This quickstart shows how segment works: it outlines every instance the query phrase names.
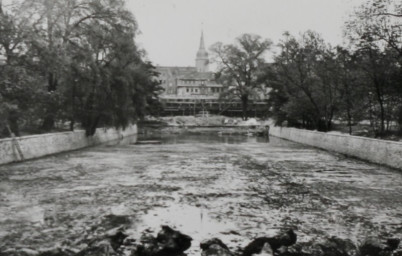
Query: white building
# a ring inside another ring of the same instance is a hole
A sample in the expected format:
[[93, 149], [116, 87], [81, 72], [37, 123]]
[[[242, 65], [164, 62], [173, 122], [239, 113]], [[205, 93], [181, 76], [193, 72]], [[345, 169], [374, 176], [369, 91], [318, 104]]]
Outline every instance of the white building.
[[161, 83], [161, 86], [166, 90], [159, 96], [163, 100], [180, 100], [203, 99], [207, 100], [218, 99], [220, 94], [223, 90], [222, 85], [218, 84], [215, 79], [215, 75], [213, 72], [209, 72], [209, 59], [207, 50], [205, 48], [204, 37], [202, 32], [200, 41], [200, 45], [196, 55], [195, 63], [195, 67], [164, 67], [158, 66], [157, 70], [160, 74], [158, 78]]

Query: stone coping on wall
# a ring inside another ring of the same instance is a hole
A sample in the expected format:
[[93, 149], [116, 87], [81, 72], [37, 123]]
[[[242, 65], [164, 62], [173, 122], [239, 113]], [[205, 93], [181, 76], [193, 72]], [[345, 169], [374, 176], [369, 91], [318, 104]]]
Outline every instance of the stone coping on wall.
[[327, 132], [321, 132], [314, 130], [307, 130], [295, 128], [281, 127], [273, 127], [271, 128], [287, 129], [291, 130], [302, 131], [308, 133], [314, 133], [322, 135], [323, 134], [334, 136], [337, 136], [349, 138], [355, 138], [363, 140], [369, 140], [377, 142], [381, 142], [389, 144], [396, 144], [402, 146], [402, 141], [398, 141], [386, 140], [372, 138], [360, 136], [351, 135], [347, 134], [343, 134]]
[[137, 134], [137, 125], [129, 125], [126, 129], [104, 128], [98, 128], [93, 136], [87, 137], [84, 130], [79, 130], [68, 132], [53, 133], [33, 135], [12, 138], [0, 139], [0, 165], [9, 163], [22, 161], [59, 153], [83, 148], [123, 138], [129, 136]]
[[327, 133], [294, 128], [280, 127], [272, 127], [270, 131], [271, 135], [281, 138], [319, 148], [343, 154], [365, 160], [371, 162], [384, 165], [402, 170], [402, 142], [390, 141], [349, 135], [345, 134]]
[[[57, 136], [75, 133], [85, 133], [85, 130], [76, 130], [72, 131], [60, 132], [49, 133], [39, 134], [22, 136], [20, 137], [16, 137], [14, 138], [18, 140], [25, 140], [35, 138], [46, 137], [53, 136]], [[7, 141], [10, 141], [15, 140], [12, 138], [2, 138], [4, 139], [0, 139], [0, 143]]]

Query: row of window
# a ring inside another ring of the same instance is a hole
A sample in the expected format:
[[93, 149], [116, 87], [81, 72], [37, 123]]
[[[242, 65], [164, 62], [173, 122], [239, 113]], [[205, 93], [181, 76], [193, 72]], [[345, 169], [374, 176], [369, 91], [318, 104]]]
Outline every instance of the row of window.
[[172, 89], [166, 89], [165, 92], [167, 94], [176, 94], [176, 92], [174, 88], [170, 88]]
[[[223, 88], [210, 88], [210, 91], [213, 93], [218, 93], [223, 91]], [[186, 88], [186, 92], [188, 93], [193, 92], [198, 93], [199, 91], [199, 89], [195, 88]]]
[[[181, 80], [180, 83], [185, 84], [195, 84], [200, 82], [200, 81], [194, 80]], [[202, 81], [201, 82], [202, 86], [205, 82], [206, 81]]]
[[186, 92], [196, 92], [197, 94], [198, 90], [199, 89], [195, 89], [191, 88], [192, 89], [188, 88], [187, 87]]
[[[194, 99], [170, 99], [165, 102], [167, 102], [171, 103], [178, 102], [193, 102], [196, 100]], [[204, 99], [206, 100], [202, 100], [206, 103], [220, 103], [219, 100], [218, 100]]]
[[[200, 82], [200, 81], [194, 80], [182, 80], [179, 82], [187, 84], [195, 84]], [[164, 83], [168, 80], [161, 80], [163, 79], [159, 80], [160, 83]], [[206, 81], [202, 81], [201, 80], [201, 84], [204, 84], [205, 82]]]
[[[183, 80], [179, 82], [181, 83], [179, 84], [195, 84], [199, 83], [199, 81], [187, 80]], [[167, 82], [167, 80], [159, 80], [160, 83], [163, 84]], [[203, 85], [206, 83], [203, 81], [202, 80], [201, 85]]]
[[222, 92], [223, 90], [223, 88], [211, 88], [211, 92], [216, 93]]

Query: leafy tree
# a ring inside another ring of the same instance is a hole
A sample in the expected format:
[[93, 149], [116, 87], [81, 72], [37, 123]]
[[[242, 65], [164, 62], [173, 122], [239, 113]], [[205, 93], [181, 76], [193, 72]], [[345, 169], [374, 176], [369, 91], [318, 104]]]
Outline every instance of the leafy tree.
[[367, 88], [361, 78], [363, 75], [359, 67], [359, 63], [358, 57], [342, 47], [338, 46], [335, 51], [335, 58], [337, 69], [336, 71], [340, 81], [339, 94], [340, 98], [338, 111], [338, 116], [347, 120], [347, 124], [349, 129], [349, 134], [352, 134], [352, 128], [355, 123], [362, 120], [367, 112], [368, 107], [367, 100]]
[[[40, 84], [41, 78], [37, 76], [25, 68], [20, 66], [11, 66], [6, 64], [6, 65], [0, 67], [0, 93], [3, 103], [3, 119], [4, 126], [8, 125], [13, 133], [18, 136], [20, 135], [20, 128], [21, 122], [25, 127], [34, 124], [36, 119], [38, 119], [41, 113], [41, 109], [42, 105], [37, 103], [41, 101], [45, 92], [41, 82]], [[9, 135], [6, 130], [3, 135]], [[4, 127], [2, 129], [4, 132]]]
[[331, 123], [338, 105], [339, 97], [337, 88], [339, 87], [339, 80], [335, 73], [336, 65], [333, 54], [330, 49], [318, 35], [310, 30], [302, 35], [299, 40], [285, 32], [285, 38], [280, 45], [282, 49], [280, 54], [276, 56], [277, 86], [281, 87], [271, 92], [271, 96], [275, 97], [276, 90], [284, 93], [287, 99], [282, 107], [282, 111], [287, 112], [287, 118], [294, 121], [299, 120], [298, 123], [305, 127], [323, 130], [329, 130], [331, 127]]
[[355, 12], [352, 18], [346, 22], [346, 29], [347, 27], [346, 35], [359, 47], [363, 45], [374, 44], [378, 46], [386, 46], [395, 50], [400, 57], [402, 57], [402, 37], [401, 33], [402, 29], [402, 4], [400, 1], [384, 0], [369, 0], [360, 6]]
[[[74, 54], [73, 58], [72, 73], [77, 77], [73, 84], [81, 84], [78, 88], [74, 85], [71, 89], [72, 103], [74, 107], [73, 116], [77, 115], [78, 118], [86, 129], [88, 135], [92, 135], [100, 124], [107, 125], [113, 125], [117, 127], [125, 127], [134, 116], [134, 109], [131, 99], [134, 85], [133, 76], [134, 68], [142, 64], [141, 54], [135, 44], [133, 39], [137, 29], [136, 23], [133, 17], [127, 12], [121, 12], [120, 17], [107, 20], [92, 20], [87, 27], [82, 28], [84, 31], [79, 32], [85, 35], [85, 41], [72, 45], [71, 49]], [[76, 107], [76, 101], [80, 102]]]
[[352, 18], [346, 24], [347, 29], [346, 34], [357, 52], [360, 56], [361, 61], [360, 66], [364, 73], [364, 77], [367, 84], [370, 95], [370, 108], [373, 113], [372, 117], [379, 120], [378, 133], [384, 133], [388, 128], [390, 119], [396, 119], [396, 113], [398, 108], [402, 106], [402, 80], [400, 79], [402, 74], [402, 18], [402, 5], [399, 1], [383, 0], [370, 0], [359, 7]]
[[43, 92], [42, 88], [38, 82], [42, 78], [27, 66], [26, 59], [27, 45], [26, 41], [30, 34], [30, 30], [25, 25], [26, 20], [17, 16], [14, 9], [7, 11], [3, 8], [0, 8], [0, 57], [4, 58], [4, 63], [0, 63], [0, 94], [2, 101], [0, 105], [0, 112], [2, 112], [2, 125], [0, 125], [0, 132], [3, 131], [3, 135], [9, 135], [10, 131], [19, 137], [20, 133], [20, 125], [23, 120], [25, 124], [30, 123], [35, 117], [37, 118], [36, 112], [41, 108], [37, 102]]
[[264, 63], [264, 53], [269, 49], [272, 44], [270, 40], [263, 40], [260, 36], [248, 34], [244, 34], [236, 39], [236, 43], [225, 45], [219, 42], [214, 44], [211, 48], [211, 50], [214, 56], [214, 60], [219, 66], [219, 82], [223, 84], [225, 90], [223, 95], [230, 98], [236, 98], [242, 101], [243, 118], [247, 119], [248, 106], [250, 98], [257, 98], [262, 91], [262, 84], [257, 81], [261, 71], [260, 68]]
[[162, 106], [158, 99], [158, 95], [160, 94], [163, 89], [158, 81], [154, 78], [158, 75], [156, 71], [154, 66], [149, 62], [145, 62], [135, 68], [133, 74], [133, 80], [135, 85], [134, 89], [134, 93], [132, 95], [132, 99], [135, 109], [135, 116], [139, 117], [140, 119], [144, 118], [146, 114], [156, 115], [162, 110]]
[[267, 116], [274, 119], [276, 125], [281, 125], [284, 121], [289, 121], [289, 117], [287, 113], [282, 108], [288, 101], [289, 99], [287, 95], [284, 91], [284, 88], [281, 83], [279, 77], [278, 67], [277, 63], [268, 63], [261, 67], [263, 71], [259, 77], [259, 82], [265, 84], [265, 87], [268, 88], [265, 98], [266, 98], [267, 110]]
[[[70, 130], [78, 122], [84, 127], [88, 136], [93, 135], [97, 127], [104, 125], [122, 127], [149, 111], [149, 104], [157, 102], [156, 93], [159, 88], [153, 77], [156, 74], [152, 65], [143, 61], [145, 54], [136, 44], [134, 40], [138, 30], [137, 24], [132, 14], [125, 9], [124, 0], [23, 0], [15, 2], [12, 22], [0, 24], [8, 24], [8, 34], [0, 39], [4, 46], [0, 50], [10, 48], [12, 54], [6, 55], [13, 58], [13, 65], [8, 65], [5, 74], [8, 78], [14, 78], [13, 74], [20, 72], [22, 76], [17, 76], [20, 82], [2, 79], [13, 87], [12, 93], [2, 94], [2, 98], [7, 98], [14, 105], [15, 100], [32, 91], [22, 85], [30, 85], [37, 95], [34, 105], [36, 120], [42, 120], [42, 129], [46, 131], [53, 129], [57, 122], [70, 121]], [[0, 85], [0, 92], [6, 85]], [[26, 24], [19, 27], [14, 24]], [[17, 101], [16, 106], [21, 107]]]
[[[30, 24], [34, 31], [34, 35], [31, 39], [31, 55], [38, 60], [42, 73], [47, 79], [47, 88], [49, 97], [47, 98], [46, 116], [44, 117], [42, 129], [49, 130], [53, 128], [56, 116], [63, 115], [63, 99], [53, 96], [58, 94], [59, 87], [69, 87], [66, 83], [69, 78], [64, 75], [70, 73], [68, 70], [72, 65], [78, 63], [73, 61], [75, 52], [73, 48], [78, 47], [85, 48], [90, 40], [94, 40], [95, 33], [88, 33], [91, 31], [96, 31], [102, 33], [108, 33], [110, 29], [118, 29], [117, 26], [124, 24], [126, 18], [131, 18], [130, 22], [135, 23], [134, 20], [124, 8], [124, 1], [98, 0], [92, 0], [88, 1], [80, 0], [27, 0], [22, 3], [21, 9], [25, 10], [20, 14], [23, 16], [35, 14], [31, 20]], [[108, 50], [109, 46], [104, 46], [98, 45], [99, 50]], [[100, 37], [97, 43], [102, 44], [103, 42]], [[100, 54], [100, 52], [96, 52], [92, 54]]]
[[367, 91], [369, 95], [370, 105], [370, 110], [374, 115], [371, 116], [372, 123], [376, 123], [374, 119], [379, 119], [379, 133], [383, 133], [386, 129], [385, 125], [387, 114], [387, 106], [391, 97], [393, 84], [391, 79], [394, 68], [393, 67], [394, 64], [390, 61], [391, 56], [383, 53], [377, 48], [368, 47], [360, 49], [357, 53], [360, 59], [359, 67], [362, 69], [362, 77], [366, 84]]

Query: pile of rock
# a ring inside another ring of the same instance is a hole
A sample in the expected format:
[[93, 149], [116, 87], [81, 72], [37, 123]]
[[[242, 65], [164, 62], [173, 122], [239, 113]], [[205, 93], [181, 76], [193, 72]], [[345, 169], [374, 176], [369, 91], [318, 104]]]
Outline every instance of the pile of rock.
[[[302, 243], [297, 243], [297, 236], [293, 230], [289, 230], [274, 237], [260, 237], [253, 240], [244, 248], [234, 252], [218, 238], [214, 238], [201, 242], [200, 246], [202, 251], [200, 256], [402, 256], [402, 250], [397, 250], [401, 240], [397, 238], [390, 238], [383, 242], [377, 239], [370, 238], [366, 240], [357, 247], [352, 241], [333, 237], [318, 242]], [[59, 248], [51, 250], [41, 251], [41, 252], [29, 249], [17, 249], [0, 251], [0, 256], [114, 256], [186, 256], [185, 251], [191, 247], [191, 237], [171, 228], [163, 225], [161, 230], [156, 237], [148, 234], [143, 235], [138, 241], [131, 238], [120, 228], [116, 228], [107, 232], [102, 236], [89, 242], [87, 247], [79, 251], [66, 248]]]
[[234, 256], [238, 255], [245, 256], [402, 256], [402, 250], [396, 251], [400, 243], [400, 239], [394, 238], [387, 239], [384, 243], [381, 242], [377, 239], [370, 238], [364, 241], [360, 246], [356, 246], [352, 241], [341, 239], [334, 236], [322, 241], [314, 243], [300, 243], [296, 244], [297, 236], [292, 229], [288, 231], [275, 237], [260, 237], [255, 239], [247, 245], [244, 249], [239, 252], [231, 252], [227, 246], [222, 241], [217, 238], [210, 239], [201, 243], [202, 256]]
[[190, 248], [192, 239], [191, 237], [173, 229], [167, 226], [162, 226], [162, 230], [157, 234], [157, 237], [155, 237], [148, 235], [143, 236], [138, 244], [134, 244], [134, 246], [131, 251], [131, 256], [171, 256], [182, 255], [184, 251]]

